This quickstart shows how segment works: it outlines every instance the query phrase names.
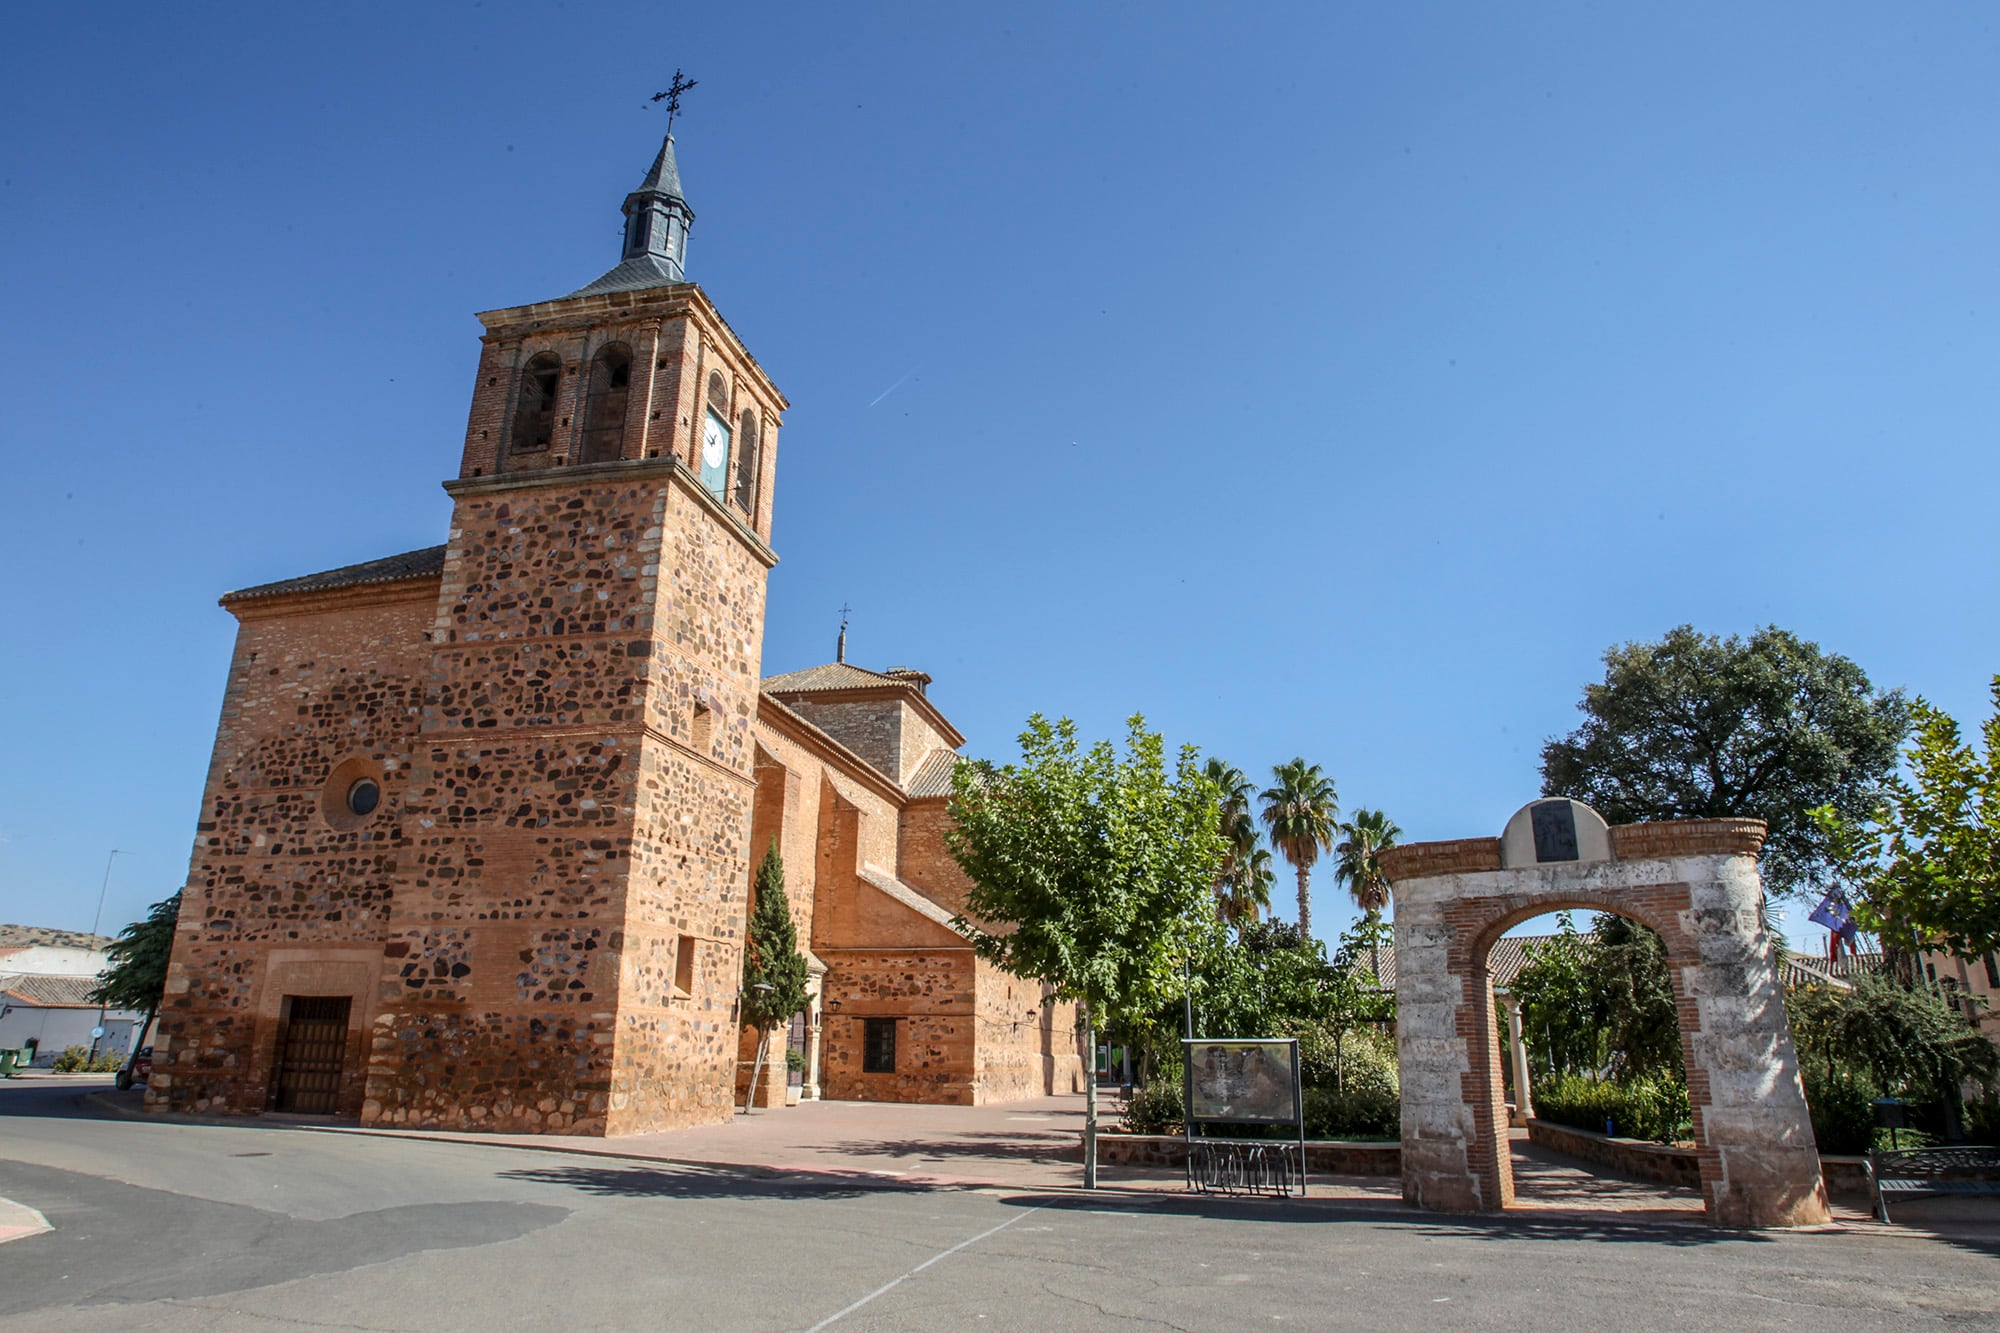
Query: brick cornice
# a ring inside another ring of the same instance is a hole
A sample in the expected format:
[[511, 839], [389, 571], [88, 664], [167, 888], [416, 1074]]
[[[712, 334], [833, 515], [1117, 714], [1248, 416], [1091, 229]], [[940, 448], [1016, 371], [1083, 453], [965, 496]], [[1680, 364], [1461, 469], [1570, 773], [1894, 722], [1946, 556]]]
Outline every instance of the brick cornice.
[[386, 605], [436, 601], [441, 583], [441, 575], [432, 573], [401, 580], [245, 598], [223, 598], [217, 603], [242, 622], [308, 614], [340, 612]]
[[602, 292], [480, 312], [477, 317], [488, 330], [487, 338], [557, 330], [594, 328], [612, 320], [655, 318], [667, 320], [692, 316], [719, 334], [734, 356], [740, 357], [781, 413], [789, 408], [789, 403], [707, 295], [696, 283], [683, 283], [663, 287], [629, 291]]
[[1608, 831], [1615, 859], [1625, 861], [1697, 855], [1759, 855], [1767, 833], [1766, 821], [1748, 818], [1669, 821], [1614, 826]]
[[[1613, 826], [1608, 831], [1613, 860], [1619, 862], [1703, 855], [1759, 855], [1767, 830], [1766, 822], [1752, 818], [1673, 821]], [[1474, 838], [1405, 844], [1384, 850], [1378, 857], [1383, 872], [1392, 883], [1452, 874], [1497, 870], [1502, 867], [1500, 838]]]
[[879, 686], [774, 692], [766, 692], [781, 701], [794, 700], [805, 703], [892, 700], [899, 700], [910, 705], [947, 741], [949, 748], [958, 749], [966, 744], [966, 738], [917, 687], [909, 684], [886, 682]]
[[677, 455], [654, 458], [621, 460], [478, 477], [449, 479], [441, 484], [453, 499], [528, 490], [571, 487], [595, 481], [613, 483], [663, 481], [679, 488], [735, 536], [767, 570], [778, 564], [779, 557], [738, 514], [711, 494]]
[[1392, 882], [1450, 874], [1494, 870], [1501, 868], [1501, 839], [1492, 837], [1404, 844], [1386, 849], [1378, 854], [1378, 862], [1385, 876]]

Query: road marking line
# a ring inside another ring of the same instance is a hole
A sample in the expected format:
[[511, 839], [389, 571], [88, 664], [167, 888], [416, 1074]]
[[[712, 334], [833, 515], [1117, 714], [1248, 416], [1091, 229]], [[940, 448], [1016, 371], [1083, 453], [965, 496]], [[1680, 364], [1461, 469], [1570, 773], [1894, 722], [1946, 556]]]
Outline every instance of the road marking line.
[[811, 1327], [805, 1333], [818, 1333], [881, 1296], [936, 1263], [1026, 1218], [1047, 1205], [1042, 1205], [1028, 1209], [985, 1231], [937, 1254]]

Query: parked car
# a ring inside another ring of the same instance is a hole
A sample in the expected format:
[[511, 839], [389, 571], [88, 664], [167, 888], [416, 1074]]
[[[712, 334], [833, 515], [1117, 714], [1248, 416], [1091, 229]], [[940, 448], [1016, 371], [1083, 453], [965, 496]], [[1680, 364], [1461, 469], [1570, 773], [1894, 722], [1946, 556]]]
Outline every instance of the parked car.
[[141, 1048], [131, 1061], [117, 1072], [114, 1085], [121, 1091], [137, 1086], [149, 1085], [152, 1065], [152, 1047], [148, 1045]]

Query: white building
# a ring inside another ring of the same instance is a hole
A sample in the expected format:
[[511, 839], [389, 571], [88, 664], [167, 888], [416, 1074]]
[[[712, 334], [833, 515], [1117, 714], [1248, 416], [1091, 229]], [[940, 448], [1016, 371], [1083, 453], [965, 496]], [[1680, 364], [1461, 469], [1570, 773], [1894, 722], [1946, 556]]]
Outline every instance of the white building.
[[128, 1053], [144, 1014], [121, 1009], [104, 1010], [86, 998], [109, 963], [104, 950], [114, 941], [107, 937], [41, 927], [0, 925], [0, 1048], [34, 1048], [33, 1065], [47, 1067], [68, 1046], [92, 1046], [92, 1030], [101, 1025], [106, 1030], [96, 1049]]

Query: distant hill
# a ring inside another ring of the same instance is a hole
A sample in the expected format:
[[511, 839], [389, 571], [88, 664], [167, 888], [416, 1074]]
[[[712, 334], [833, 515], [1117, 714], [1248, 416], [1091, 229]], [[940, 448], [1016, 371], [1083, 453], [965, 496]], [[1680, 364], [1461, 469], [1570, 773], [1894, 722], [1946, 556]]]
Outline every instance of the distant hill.
[[101, 950], [116, 942], [114, 938], [82, 932], [48, 927], [0, 924], [0, 949], [36, 946]]

